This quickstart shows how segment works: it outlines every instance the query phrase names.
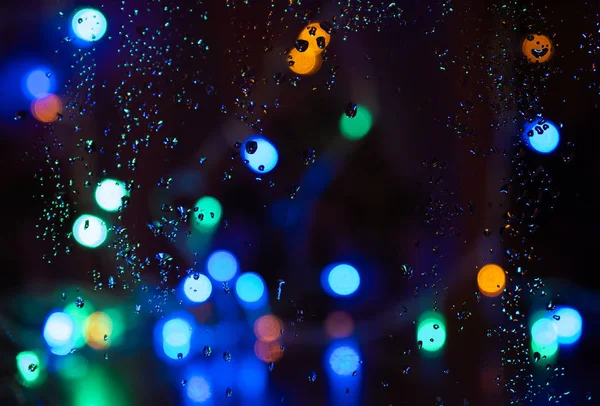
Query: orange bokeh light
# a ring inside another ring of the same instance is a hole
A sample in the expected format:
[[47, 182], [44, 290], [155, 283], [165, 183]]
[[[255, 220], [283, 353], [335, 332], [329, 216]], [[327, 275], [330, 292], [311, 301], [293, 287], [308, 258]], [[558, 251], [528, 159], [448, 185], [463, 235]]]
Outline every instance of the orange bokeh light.
[[269, 342], [265, 342], [257, 340], [254, 346], [254, 351], [256, 356], [262, 361], [267, 363], [279, 361], [283, 356], [283, 351], [280, 345], [277, 341]]
[[[108, 337], [109, 339], [113, 329], [113, 324], [111, 318], [106, 313], [100, 312], [95, 312], [86, 319], [84, 323], [84, 336], [87, 344], [92, 348], [99, 349], [107, 348], [109, 346]], [[105, 340], [105, 336], [107, 336], [107, 340]]]
[[350, 314], [346, 312], [341, 311], [337, 311], [328, 315], [325, 321], [325, 328], [328, 335], [332, 338], [344, 338], [349, 336], [353, 334], [354, 328], [354, 322]]
[[39, 121], [45, 123], [50, 123], [58, 120], [61, 113], [62, 115], [62, 103], [59, 97], [53, 94], [48, 95], [34, 101], [31, 106], [31, 111], [33, 116]]
[[296, 48], [292, 48], [287, 56], [288, 60], [288, 65], [291, 71], [300, 75], [311, 75], [317, 72], [320, 68], [322, 64], [322, 57], [309, 48], [303, 52], [299, 52]]
[[[302, 30], [298, 37], [299, 40], [303, 40], [308, 42], [309, 46], [308, 50], [311, 50], [316, 53], [320, 53], [329, 45], [330, 41], [330, 34], [325, 30], [321, 27], [320, 23], [316, 22], [308, 25]], [[321, 47], [318, 47], [320, 43]]]
[[281, 334], [283, 327], [283, 323], [277, 316], [269, 314], [261, 317], [256, 320], [254, 324], [254, 332], [258, 340], [265, 342], [272, 342], [276, 340]]
[[500, 295], [504, 290], [506, 282], [506, 276], [504, 270], [499, 266], [495, 264], [487, 264], [481, 268], [477, 276], [477, 283], [482, 294], [489, 297], [495, 297]]

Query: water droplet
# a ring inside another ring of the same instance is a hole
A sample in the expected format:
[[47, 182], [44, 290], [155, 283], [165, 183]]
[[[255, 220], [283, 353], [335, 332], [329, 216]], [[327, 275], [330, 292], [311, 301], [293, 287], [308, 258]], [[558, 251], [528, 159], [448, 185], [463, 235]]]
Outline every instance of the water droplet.
[[315, 382], [317, 379], [317, 375], [315, 371], [313, 371], [309, 374], [308, 379], [308, 381], [311, 382]]
[[540, 360], [541, 356], [539, 352], [534, 352], [533, 356], [534, 360], [535, 363], [536, 361], [536, 363]]
[[78, 18], [77, 22], [79, 23], [77, 24], [82, 24], [83, 23], [83, 19], [82, 18]]
[[558, 321], [560, 320], [560, 316], [555, 314], [554, 316], [553, 314], [553, 318]]
[[178, 353], [177, 356], [177, 357], [179, 360], [183, 359], [183, 355], [182, 353]]
[[441, 327], [437, 324], [434, 324], [433, 327], [436, 331], [438, 329]]
[[75, 301], [75, 304], [77, 308], [83, 308], [85, 304], [85, 303], [84, 299], [80, 296], [78, 296]]
[[253, 154], [257, 151], [258, 145], [259, 144], [255, 141], [247, 141], [245, 147], [246, 152], [249, 154]]
[[346, 104], [345, 108], [345, 112], [346, 116], [350, 118], [354, 118], [357, 114], [357, 105], [354, 103], [350, 101]]
[[14, 120], [16, 121], [20, 121], [25, 119], [27, 115], [28, 114], [24, 111], [20, 111], [16, 113], [15, 112]]
[[264, 171], [265, 167], [264, 165], [259, 165], [258, 170], [260, 171]]
[[323, 36], [319, 36], [316, 40], [317, 45], [319, 49], [324, 49], [326, 45], [326, 41], [324, 37]]
[[297, 52], [304, 52], [308, 49], [309, 45], [308, 41], [302, 39], [298, 39], [295, 43], [295, 49], [299, 51]]
[[555, 309], [555, 304], [551, 301], [549, 301], [546, 306], [546, 309], [549, 311], [551, 311]]
[[227, 389], [226, 387], [225, 395], [227, 398], [232, 397], [233, 393], [232, 389], [228, 387]]
[[29, 364], [28, 369], [31, 372], [33, 372], [37, 370], [38, 366], [38, 365], [34, 363], [30, 363], [32, 364]]

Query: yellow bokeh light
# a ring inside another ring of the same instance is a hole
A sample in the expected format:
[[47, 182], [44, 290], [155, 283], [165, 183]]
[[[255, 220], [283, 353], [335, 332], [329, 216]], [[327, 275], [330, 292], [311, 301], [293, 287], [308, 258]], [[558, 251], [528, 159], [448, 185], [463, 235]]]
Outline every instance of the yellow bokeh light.
[[99, 349], [107, 348], [109, 345], [110, 339], [113, 329], [113, 323], [111, 318], [106, 313], [100, 312], [95, 312], [86, 319], [84, 323], [84, 331], [86, 343], [92, 348]]
[[308, 42], [308, 47], [307, 51], [313, 50], [312, 51], [318, 54], [322, 52], [330, 43], [330, 34], [325, 30], [321, 27], [320, 23], [316, 22], [308, 25], [303, 29], [298, 37], [298, 40], [303, 40]]
[[31, 106], [31, 111], [33, 116], [39, 121], [45, 123], [50, 123], [58, 120], [60, 115], [62, 112], [62, 103], [59, 97], [52, 94], [48, 95], [34, 101]]
[[321, 56], [307, 48], [304, 52], [300, 52], [294, 48], [288, 53], [288, 65], [290, 69], [295, 73], [301, 75], [311, 75], [315, 73], [320, 69], [322, 62]]
[[499, 266], [495, 264], [488, 264], [481, 268], [477, 276], [477, 283], [482, 294], [489, 297], [495, 297], [501, 294], [505, 288], [506, 280], [506, 276], [504, 270]]

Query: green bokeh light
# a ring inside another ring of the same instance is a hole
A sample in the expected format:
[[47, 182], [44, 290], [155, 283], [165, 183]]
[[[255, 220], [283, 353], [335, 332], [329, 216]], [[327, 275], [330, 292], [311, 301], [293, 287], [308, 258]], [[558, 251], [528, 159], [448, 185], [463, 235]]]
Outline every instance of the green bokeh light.
[[204, 196], [196, 202], [195, 207], [198, 209], [193, 211], [193, 221], [192, 223], [197, 230], [211, 230], [219, 224], [222, 216], [222, 207], [219, 201], [213, 197], [209, 196]]
[[88, 371], [88, 360], [81, 355], [76, 352], [67, 356], [57, 358], [56, 363], [56, 368], [59, 375], [63, 378], [67, 380], [72, 380], [79, 379], [85, 377]]
[[41, 377], [42, 367], [40, 359], [36, 353], [32, 351], [23, 351], [16, 356], [17, 369], [22, 382], [26, 386], [31, 386], [39, 382]]
[[558, 341], [552, 343], [547, 345], [541, 345], [537, 343], [532, 339], [531, 344], [532, 354], [539, 353], [540, 355], [540, 359], [537, 364], [544, 367], [549, 363], [553, 362], [558, 354], [559, 346]]
[[350, 140], [359, 140], [368, 134], [372, 126], [373, 120], [372, 115], [368, 109], [364, 106], [358, 104], [356, 116], [352, 118], [348, 117], [344, 112], [341, 117], [339, 125], [340, 127], [340, 131], [344, 137]]
[[74, 341], [73, 348], [79, 348], [83, 347], [86, 343], [83, 329], [84, 323], [88, 316], [94, 312], [94, 306], [87, 300], [83, 308], [78, 308], [73, 301], [72, 303], [64, 307], [64, 312], [72, 318], [74, 322]]
[[122, 385], [114, 373], [108, 373], [109, 371], [101, 367], [92, 367], [90, 364], [86, 377], [77, 381], [76, 384], [69, 383], [69, 386], [72, 391], [73, 401], [71, 404], [75, 406], [127, 406], [134, 403], [128, 402], [128, 397]]
[[437, 317], [437, 315], [428, 315], [419, 321], [417, 329], [417, 341], [422, 343], [422, 349], [429, 352], [435, 352], [440, 350], [444, 346], [446, 339], [446, 328], [442, 317]]

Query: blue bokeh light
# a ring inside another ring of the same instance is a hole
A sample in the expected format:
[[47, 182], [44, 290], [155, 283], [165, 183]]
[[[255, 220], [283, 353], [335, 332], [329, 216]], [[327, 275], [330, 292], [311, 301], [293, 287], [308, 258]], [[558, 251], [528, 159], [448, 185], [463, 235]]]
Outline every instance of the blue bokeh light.
[[195, 303], [202, 303], [206, 301], [210, 298], [212, 291], [212, 284], [210, 280], [205, 275], [198, 273], [188, 276], [185, 280], [183, 286], [183, 290], [186, 297], [191, 301]]
[[524, 134], [523, 136], [526, 144], [539, 153], [546, 154], [553, 152], [558, 147], [560, 140], [560, 133], [558, 127], [553, 123], [547, 120], [539, 119], [531, 123], [527, 123], [524, 129]]
[[74, 321], [67, 313], [61, 312], [53, 312], [47, 319], [43, 329], [43, 337], [53, 353], [57, 355], [66, 355], [72, 350], [75, 340], [75, 330], [76, 326]]
[[207, 402], [211, 397], [211, 388], [208, 380], [203, 376], [192, 376], [189, 380], [186, 386], [187, 387], [186, 392], [188, 399], [194, 403], [199, 403], [201, 404]]
[[174, 318], [167, 321], [162, 327], [162, 337], [163, 345], [162, 345], [164, 353], [171, 359], [181, 359], [186, 357], [190, 353], [191, 343], [192, 327], [187, 321], [182, 318]]
[[558, 327], [555, 320], [545, 318], [541, 318], [534, 323], [531, 329], [531, 335], [533, 340], [537, 345], [544, 346], [549, 346], [557, 342], [558, 336]]
[[214, 252], [208, 257], [207, 264], [207, 270], [210, 276], [215, 280], [219, 282], [226, 282], [232, 279], [236, 274], [238, 270], [238, 262], [235, 256], [230, 252], [223, 250], [219, 250]]
[[253, 135], [246, 139], [242, 145], [241, 150], [241, 158], [252, 171], [258, 174], [266, 174], [274, 169], [278, 162], [278, 152], [275, 146], [266, 138], [260, 135]]
[[265, 293], [265, 284], [262, 278], [257, 273], [248, 272], [243, 274], [237, 279], [235, 287], [238, 298], [244, 302], [251, 303], [259, 302], [263, 297]]
[[[245, 356], [241, 361], [237, 369], [238, 373], [237, 384], [240, 392], [244, 398], [251, 398], [255, 399], [263, 395], [267, 388], [268, 380], [268, 370], [263, 363], [253, 355]], [[259, 402], [259, 404], [264, 404], [263, 402]]]
[[49, 94], [53, 89], [52, 87], [51, 72], [40, 69], [36, 69], [29, 72], [25, 79], [25, 86], [26, 94], [32, 99], [36, 99], [41, 98]]
[[82, 40], [88, 42], [97, 41], [105, 35], [107, 28], [107, 21], [104, 15], [98, 10], [91, 8], [85, 8], [76, 12], [73, 17], [71, 26], [74, 34]]
[[334, 264], [325, 268], [322, 274], [322, 280], [323, 286], [326, 292], [334, 296], [349, 296], [356, 292], [360, 285], [360, 274], [354, 267], [348, 264]]
[[347, 345], [336, 347], [331, 353], [329, 359], [329, 365], [334, 373], [341, 376], [350, 376], [357, 370], [360, 364], [360, 358], [356, 350]]
[[558, 342], [567, 345], [575, 343], [580, 339], [582, 331], [582, 326], [583, 322], [580, 313], [575, 309], [568, 307], [558, 307], [552, 317], [556, 321]]

